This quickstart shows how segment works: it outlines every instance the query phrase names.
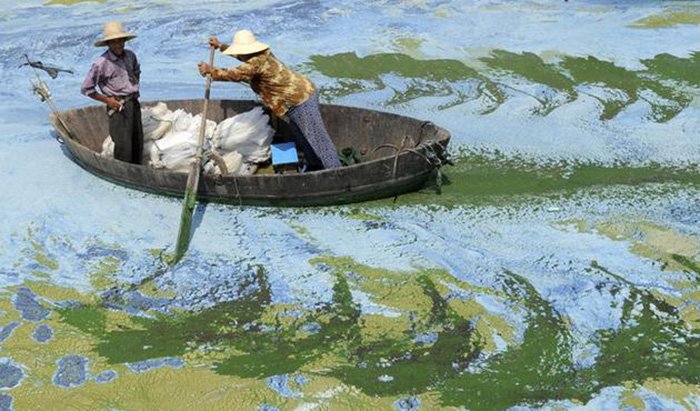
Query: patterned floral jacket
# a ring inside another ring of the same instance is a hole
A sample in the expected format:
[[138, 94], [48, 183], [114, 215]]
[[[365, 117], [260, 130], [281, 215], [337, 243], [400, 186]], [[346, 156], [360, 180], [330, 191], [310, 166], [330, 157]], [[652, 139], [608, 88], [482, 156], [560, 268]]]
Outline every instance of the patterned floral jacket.
[[219, 81], [247, 82], [256, 94], [260, 96], [263, 102], [267, 106], [279, 117], [284, 116], [289, 109], [306, 101], [315, 91], [315, 86], [307, 77], [288, 68], [267, 49], [263, 52], [242, 63], [235, 68], [227, 69], [213, 68], [212, 73], [212, 79]]

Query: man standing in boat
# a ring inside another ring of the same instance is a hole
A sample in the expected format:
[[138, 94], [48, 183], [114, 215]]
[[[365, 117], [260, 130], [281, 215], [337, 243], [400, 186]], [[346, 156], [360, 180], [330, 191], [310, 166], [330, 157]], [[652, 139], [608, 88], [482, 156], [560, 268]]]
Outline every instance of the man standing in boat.
[[114, 142], [114, 157], [119, 160], [136, 164], [140, 164], [142, 160], [143, 144], [143, 133], [140, 104], [138, 100], [139, 94], [140, 65], [134, 52], [124, 47], [126, 41], [137, 37], [124, 31], [121, 22], [105, 22], [103, 38], [95, 42], [95, 46], [100, 47], [107, 46], [108, 48], [92, 65], [86, 76], [81, 88], [83, 94], [106, 105], [109, 124], [109, 132]]
[[199, 72], [203, 76], [211, 72], [212, 80], [219, 81], [245, 82], [260, 96], [264, 104], [279, 118], [287, 117], [296, 135], [297, 142], [302, 150], [308, 170], [340, 167], [341, 165], [336, 149], [326, 129], [320, 114], [318, 99], [318, 92], [313, 84], [307, 77], [288, 68], [273, 55], [268, 45], [256, 40], [252, 32], [248, 30], [240, 30], [235, 33], [231, 46], [220, 43], [216, 37], [210, 37], [209, 45], [217, 48], [225, 54], [236, 58], [243, 63], [230, 70], [212, 67], [203, 62], [198, 63]]

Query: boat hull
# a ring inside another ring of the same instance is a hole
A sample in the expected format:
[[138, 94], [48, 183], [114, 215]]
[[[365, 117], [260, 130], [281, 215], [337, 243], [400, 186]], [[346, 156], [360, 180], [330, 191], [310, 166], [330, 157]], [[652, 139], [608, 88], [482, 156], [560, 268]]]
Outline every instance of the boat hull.
[[[361, 155], [361, 163], [341, 168], [294, 174], [233, 175], [222, 176], [201, 175], [197, 198], [211, 202], [248, 205], [273, 206], [320, 206], [353, 203], [390, 197], [421, 189], [436, 173], [435, 155], [444, 153], [450, 138], [449, 132], [431, 123], [393, 114], [345, 106], [321, 105], [321, 113], [337, 148], [352, 147]], [[91, 106], [52, 115], [51, 121], [75, 162], [96, 176], [120, 185], [156, 194], [182, 197], [188, 174], [118, 161], [100, 154], [102, 143], [108, 134], [106, 118], [103, 107]], [[217, 122], [255, 107], [256, 102], [241, 100], [211, 100], [208, 118]], [[202, 100], [164, 101], [171, 110], [181, 108], [192, 113], [201, 112]], [[289, 141], [291, 134], [287, 123], [273, 119], [271, 124], [276, 132], [273, 141]], [[157, 103], [144, 102], [142, 107]]]

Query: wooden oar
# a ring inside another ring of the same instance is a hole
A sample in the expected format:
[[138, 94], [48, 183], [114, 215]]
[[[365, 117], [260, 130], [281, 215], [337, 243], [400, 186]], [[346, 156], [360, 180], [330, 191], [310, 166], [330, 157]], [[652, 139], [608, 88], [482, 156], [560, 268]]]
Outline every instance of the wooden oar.
[[[199, 132], [198, 142], [194, 160], [189, 171], [185, 192], [175, 253], [170, 265], [174, 265], [181, 260], [187, 250], [190, 241], [193, 212], [195, 207], [200, 173], [201, 163], [206, 126], [207, 115], [211, 83], [211, 72], [206, 75], [206, 83], [204, 100], [202, 114], [202, 120]], [[210, 46], [209, 62], [209, 66], [213, 67], [215, 48]]]

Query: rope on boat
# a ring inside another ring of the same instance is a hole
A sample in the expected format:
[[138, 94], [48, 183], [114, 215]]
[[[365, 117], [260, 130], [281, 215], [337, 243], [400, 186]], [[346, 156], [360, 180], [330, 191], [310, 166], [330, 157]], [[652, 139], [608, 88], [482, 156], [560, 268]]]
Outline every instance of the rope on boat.
[[419, 144], [423, 142], [423, 137], [425, 130], [426, 126], [435, 126], [433, 125], [435, 124], [430, 121], [423, 121], [420, 127], [420, 133], [419, 138], [418, 140]]
[[219, 168], [221, 175], [228, 175], [229, 171], [224, 160], [215, 149], [211, 148], [211, 149], [204, 152], [203, 155], [205, 159], [212, 159], [216, 164]]
[[238, 184], [237, 178], [234, 174], [233, 177], [234, 186], [236, 190], [236, 198], [237, 198], [239, 203], [239, 207], [242, 206], [242, 199], [240, 195], [239, 185]]
[[[413, 153], [425, 160], [432, 169], [435, 170], [435, 179], [434, 183], [439, 193], [443, 182], [443, 177], [440, 168], [444, 165], [454, 165], [446, 149], [435, 148], [442, 147], [433, 140], [429, 139], [424, 141], [423, 138], [426, 126], [431, 126], [435, 125], [431, 121], [426, 121], [421, 124], [419, 139], [417, 145], [412, 138], [407, 135], [403, 137], [400, 147], [390, 143], [386, 143], [378, 146], [372, 151], [375, 152], [383, 148], [391, 148], [395, 150], [392, 174], [392, 178], [396, 180], [399, 156], [403, 153], [408, 152]], [[409, 140], [413, 147], [405, 145]]]

